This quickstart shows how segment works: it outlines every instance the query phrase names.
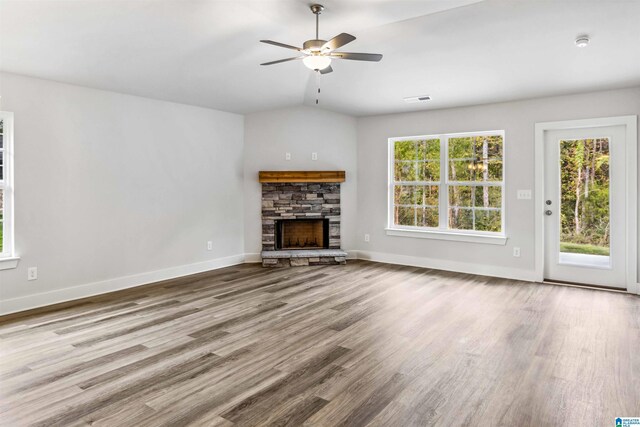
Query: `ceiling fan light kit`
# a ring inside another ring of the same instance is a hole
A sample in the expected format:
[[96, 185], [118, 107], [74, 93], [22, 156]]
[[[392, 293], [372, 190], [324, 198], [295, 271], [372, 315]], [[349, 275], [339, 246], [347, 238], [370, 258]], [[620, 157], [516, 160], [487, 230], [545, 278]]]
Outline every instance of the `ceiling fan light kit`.
[[331, 58], [324, 56], [317, 56], [311, 55], [303, 58], [303, 62], [305, 66], [312, 70], [316, 71], [320, 71], [330, 66], [331, 62]]
[[347, 33], [342, 33], [327, 41], [319, 38], [319, 16], [325, 8], [319, 4], [314, 4], [310, 6], [311, 11], [316, 15], [316, 28], [315, 39], [305, 41], [302, 48], [269, 40], [261, 40], [262, 43], [270, 44], [276, 46], [298, 51], [303, 55], [269, 62], [260, 65], [270, 65], [300, 59], [302, 59], [304, 65], [310, 69], [323, 74], [329, 73], [333, 71], [331, 65], [332, 59], [346, 59], [351, 60], [377, 62], [382, 59], [382, 55], [378, 54], [358, 53], [336, 52], [337, 49], [355, 40], [355, 37]]

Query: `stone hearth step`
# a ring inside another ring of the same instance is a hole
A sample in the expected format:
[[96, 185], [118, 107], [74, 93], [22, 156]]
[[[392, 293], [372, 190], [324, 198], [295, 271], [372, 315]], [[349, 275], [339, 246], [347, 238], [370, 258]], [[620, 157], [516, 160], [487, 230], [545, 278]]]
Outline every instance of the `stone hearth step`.
[[262, 263], [264, 267], [278, 267], [299, 266], [318, 265], [341, 264], [345, 264], [347, 253], [339, 249], [319, 249], [315, 250], [277, 250], [261, 251]]

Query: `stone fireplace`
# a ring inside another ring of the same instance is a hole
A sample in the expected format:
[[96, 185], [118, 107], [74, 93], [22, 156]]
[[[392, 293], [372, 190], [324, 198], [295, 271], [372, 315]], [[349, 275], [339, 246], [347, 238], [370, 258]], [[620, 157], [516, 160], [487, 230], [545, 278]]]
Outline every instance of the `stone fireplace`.
[[265, 267], [275, 267], [346, 263], [346, 253], [340, 249], [340, 182], [344, 181], [344, 171], [327, 172], [315, 171], [303, 172], [284, 171], [280, 172], [260, 172], [260, 180], [262, 186], [262, 262]]

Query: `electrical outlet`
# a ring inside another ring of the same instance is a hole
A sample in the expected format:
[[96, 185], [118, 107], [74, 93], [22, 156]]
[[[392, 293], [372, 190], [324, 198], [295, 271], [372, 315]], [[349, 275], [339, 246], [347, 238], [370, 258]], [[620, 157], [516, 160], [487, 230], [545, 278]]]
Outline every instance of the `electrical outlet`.
[[38, 274], [37, 267], [29, 267], [27, 273], [27, 280], [30, 281], [37, 280], [38, 276]]
[[531, 190], [517, 190], [517, 199], [522, 200], [529, 200], [532, 198], [532, 194]]
[[369, 234], [365, 234], [364, 237], [364, 241], [366, 242], [370, 242], [370, 236]]
[[212, 241], [207, 241], [207, 250], [211, 251], [213, 247]]
[[514, 247], [513, 250], [513, 256], [516, 257], [520, 257], [521, 255], [520, 248], [518, 247]]
[[290, 152], [286, 152], [285, 155], [285, 160], [290, 161], [291, 159], [291, 154]]
[[317, 161], [318, 159], [318, 154], [317, 152], [313, 152], [311, 156], [311, 158], [313, 161]]

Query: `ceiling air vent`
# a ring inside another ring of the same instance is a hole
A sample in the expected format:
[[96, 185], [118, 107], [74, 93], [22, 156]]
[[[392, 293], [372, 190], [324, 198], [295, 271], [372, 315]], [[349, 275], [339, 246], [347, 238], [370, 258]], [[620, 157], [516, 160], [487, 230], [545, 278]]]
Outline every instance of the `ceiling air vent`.
[[406, 102], [409, 103], [426, 102], [431, 100], [431, 97], [427, 95], [423, 95], [421, 96], [409, 97], [402, 99]]

